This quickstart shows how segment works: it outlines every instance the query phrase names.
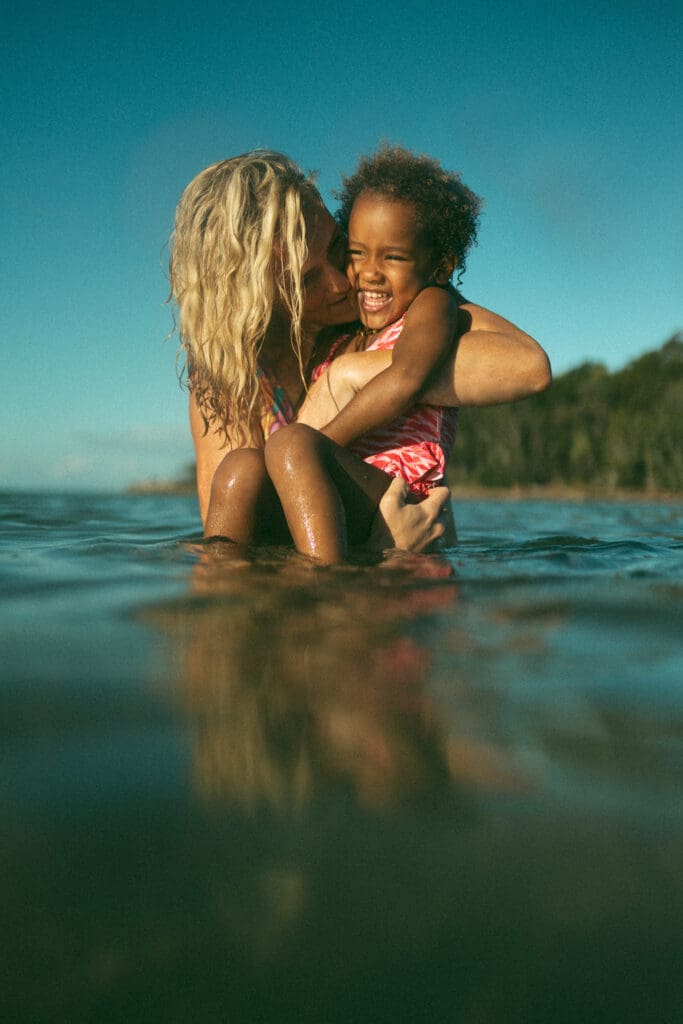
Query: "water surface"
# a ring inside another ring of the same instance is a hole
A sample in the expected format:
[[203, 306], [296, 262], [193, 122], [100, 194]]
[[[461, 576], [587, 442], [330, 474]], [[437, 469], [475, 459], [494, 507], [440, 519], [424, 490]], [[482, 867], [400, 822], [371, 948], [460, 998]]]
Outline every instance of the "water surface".
[[381, 566], [316, 569], [282, 550], [243, 554], [199, 541], [194, 500], [147, 497], [5, 494], [0, 500], [2, 809], [3, 1021], [443, 1022], [676, 1021], [679, 1017], [683, 847], [681, 795], [682, 701], [683, 505], [460, 501], [456, 510], [461, 543], [443, 557], [400, 557]]

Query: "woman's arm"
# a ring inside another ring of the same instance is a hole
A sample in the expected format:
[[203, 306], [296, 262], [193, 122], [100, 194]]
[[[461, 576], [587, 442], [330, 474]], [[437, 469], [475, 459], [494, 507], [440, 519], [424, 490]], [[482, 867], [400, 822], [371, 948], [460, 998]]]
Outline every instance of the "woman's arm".
[[458, 308], [457, 340], [455, 349], [437, 373], [433, 374], [420, 397], [420, 401], [429, 404], [449, 406], [487, 406], [520, 400], [546, 390], [552, 382], [551, 366], [547, 355], [539, 344], [509, 321], [483, 307], [470, 303], [465, 303]]
[[189, 415], [191, 432], [195, 450], [197, 489], [202, 524], [205, 525], [210, 501], [213, 479], [216, 471], [227, 454], [243, 446], [210, 424], [207, 430], [201, 410], [193, 394], [190, 392], [189, 405]]

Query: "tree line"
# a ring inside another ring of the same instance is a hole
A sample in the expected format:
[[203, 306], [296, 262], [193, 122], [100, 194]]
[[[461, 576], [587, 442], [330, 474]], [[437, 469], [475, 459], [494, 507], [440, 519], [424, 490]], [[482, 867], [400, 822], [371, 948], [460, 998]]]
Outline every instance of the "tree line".
[[456, 444], [449, 467], [450, 483], [503, 489], [513, 486], [558, 485], [593, 489], [608, 494], [617, 490], [683, 492], [683, 337], [679, 332], [659, 349], [645, 354], [612, 374], [600, 363], [586, 363], [556, 378], [549, 391], [513, 405], [461, 410]]

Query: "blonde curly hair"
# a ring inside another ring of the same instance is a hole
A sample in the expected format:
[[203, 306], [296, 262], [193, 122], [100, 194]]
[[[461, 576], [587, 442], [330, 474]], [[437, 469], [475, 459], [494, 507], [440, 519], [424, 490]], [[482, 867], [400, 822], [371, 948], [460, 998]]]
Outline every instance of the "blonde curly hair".
[[291, 344], [303, 378], [302, 337], [302, 271], [307, 255], [304, 204], [322, 204], [314, 183], [291, 159], [277, 152], [258, 150], [210, 165], [188, 184], [177, 205], [169, 269], [171, 297], [177, 308], [177, 319], [187, 385], [194, 394], [207, 428], [210, 424], [240, 443], [256, 443], [260, 435], [259, 417], [263, 412], [257, 369], [259, 356], [277, 297], [288, 314], [291, 326]]

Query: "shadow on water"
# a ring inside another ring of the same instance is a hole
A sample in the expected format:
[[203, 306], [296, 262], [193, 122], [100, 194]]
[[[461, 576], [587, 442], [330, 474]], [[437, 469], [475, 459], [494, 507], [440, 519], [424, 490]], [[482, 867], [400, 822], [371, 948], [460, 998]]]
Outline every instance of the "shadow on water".
[[[602, 594], [578, 603], [572, 591], [500, 589], [495, 599], [467, 584], [472, 557], [465, 548], [447, 562], [436, 557], [400, 558], [380, 567], [321, 570], [274, 551], [252, 559], [224, 545], [183, 545], [193, 565], [186, 592], [137, 607], [131, 617], [150, 637], [157, 655], [133, 710], [108, 698], [110, 761], [100, 780], [85, 784], [92, 719], [72, 726], [79, 748], [44, 756], [49, 771], [70, 773], [77, 799], [14, 806], [2, 855], [8, 1011], [10, 1021], [442, 1022], [673, 1022], [677, 1017], [682, 897], [680, 811], [674, 783], [683, 734], [681, 716], [632, 685], [615, 696], [615, 671], [627, 670], [609, 645], [626, 640], [630, 627]], [[633, 613], [633, 630], [650, 608], [649, 626], [666, 658], [671, 629], [646, 601]], [[538, 545], [529, 544], [514, 557], [538, 557]], [[32, 737], [45, 752], [50, 736]]]

